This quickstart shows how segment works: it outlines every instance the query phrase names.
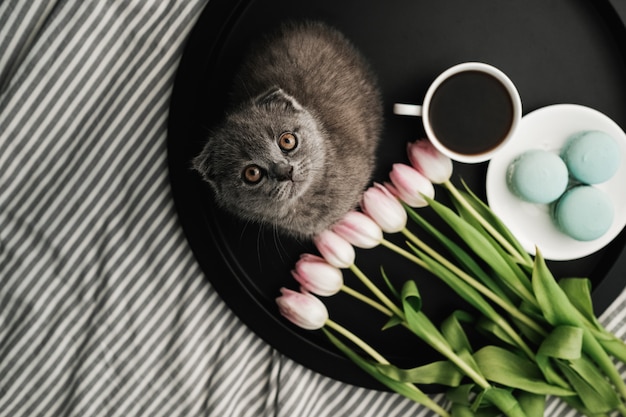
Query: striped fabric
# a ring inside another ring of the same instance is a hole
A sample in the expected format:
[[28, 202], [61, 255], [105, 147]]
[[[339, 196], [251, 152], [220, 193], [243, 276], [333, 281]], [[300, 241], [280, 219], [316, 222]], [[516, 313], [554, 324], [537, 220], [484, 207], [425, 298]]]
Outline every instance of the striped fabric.
[[[192, 255], [177, 220], [168, 179], [166, 156], [166, 127], [169, 98], [183, 43], [207, 0], [5, 0], [0, 3], [0, 417], [30, 416], [281, 416], [288, 417], [389, 416], [430, 416], [428, 411], [395, 394], [372, 391], [336, 382], [289, 360], [263, 342], [234, 316], [204, 277]], [[602, 320], [623, 335], [626, 321], [625, 296], [620, 297]], [[574, 416], [561, 403], [551, 402], [547, 416]]]

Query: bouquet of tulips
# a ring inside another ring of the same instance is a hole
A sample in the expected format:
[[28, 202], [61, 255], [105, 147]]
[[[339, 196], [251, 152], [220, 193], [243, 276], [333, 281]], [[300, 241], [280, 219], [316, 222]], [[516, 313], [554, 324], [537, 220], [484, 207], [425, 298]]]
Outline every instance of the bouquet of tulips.
[[[359, 211], [352, 211], [330, 229], [319, 234], [313, 241], [321, 256], [305, 253], [296, 264], [292, 274], [302, 287], [300, 292], [282, 288], [276, 301], [283, 316], [304, 329], [321, 329], [335, 346], [360, 367], [389, 388], [429, 408], [441, 416], [493, 416], [528, 417], [543, 416], [547, 396], [557, 396], [585, 415], [604, 416], [615, 411], [626, 417], [626, 385], [617, 371], [615, 361], [626, 362], [626, 344], [602, 327], [593, 313], [590, 294], [590, 283], [587, 279], [573, 278], [556, 281], [537, 248], [534, 260], [485, 203], [467, 188], [458, 189], [450, 182], [452, 163], [425, 139], [407, 145], [411, 165], [395, 164], [389, 175], [391, 183], [376, 184], [364, 193]], [[400, 325], [441, 354], [442, 360], [411, 369], [403, 369], [391, 363], [357, 335], [329, 318], [328, 311], [318, 296], [331, 296], [341, 290], [388, 317], [384, 329]], [[409, 280], [400, 288], [395, 288], [382, 270], [380, 284], [376, 285], [355, 263], [355, 247], [371, 248], [382, 245], [439, 278], [470, 305], [474, 311], [456, 311], [437, 327], [421, 310], [422, 300], [415, 281]], [[427, 221], [416, 209], [429, 206], [458, 236], [447, 236]], [[436, 402], [419, 388], [431, 383], [448, 387], [445, 406]], [[490, 343], [475, 350], [463, 329], [470, 324], [486, 334]], [[440, 254], [406, 227], [409, 218], [444, 248]], [[364, 294], [344, 285], [342, 269], [350, 269], [371, 293]], [[451, 196], [451, 206], [434, 201], [434, 184], [443, 187]], [[401, 233], [407, 246], [399, 246], [386, 239], [384, 234]]]

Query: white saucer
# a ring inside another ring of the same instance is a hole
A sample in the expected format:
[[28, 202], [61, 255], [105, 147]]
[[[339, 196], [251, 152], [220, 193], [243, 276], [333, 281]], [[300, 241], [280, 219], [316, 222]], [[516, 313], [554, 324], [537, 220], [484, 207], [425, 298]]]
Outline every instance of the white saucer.
[[[558, 104], [536, 110], [523, 117], [517, 131], [509, 144], [500, 151], [489, 163], [486, 181], [487, 198], [490, 207], [510, 229], [529, 253], [534, 254], [536, 245], [546, 259], [562, 261], [581, 258], [597, 251], [612, 241], [626, 225], [626, 134], [613, 120], [598, 111], [584, 106], [569, 104]], [[585, 130], [598, 130], [607, 133], [617, 141], [621, 149], [622, 157], [620, 168], [610, 180], [594, 186], [607, 192], [613, 203], [615, 216], [612, 224], [608, 232], [596, 240], [584, 242], [576, 240], [559, 231], [552, 221], [549, 211], [549, 206], [529, 203], [525, 202], [510, 192], [506, 180], [506, 170], [513, 160], [527, 150], [538, 149], [553, 151], [557, 153], [571, 134]]]

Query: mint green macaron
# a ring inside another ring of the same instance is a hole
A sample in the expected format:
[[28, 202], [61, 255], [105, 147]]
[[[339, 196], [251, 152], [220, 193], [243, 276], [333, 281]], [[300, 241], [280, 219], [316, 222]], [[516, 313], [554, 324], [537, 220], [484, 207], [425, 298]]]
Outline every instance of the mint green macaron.
[[582, 183], [587, 184], [597, 184], [605, 182], [615, 175], [621, 163], [621, 153], [618, 143], [609, 135], [600, 131], [583, 131], [575, 134], [569, 137], [561, 151], [561, 156], [565, 162], [571, 176]]
[[581, 241], [589, 241], [597, 239], [606, 233], [612, 225], [614, 214], [614, 210], [612, 202], [607, 194], [596, 187], [584, 185], [579, 185], [568, 190], [559, 200], [555, 205], [553, 212], [554, 221], [562, 232], [575, 239]]
[[507, 184], [511, 192], [523, 200], [533, 203], [544, 204], [551, 203], [560, 197], [566, 189], [569, 180], [567, 168], [565, 164], [558, 154], [552, 152], [541, 150], [531, 150], [525, 152], [516, 158], [507, 168]]

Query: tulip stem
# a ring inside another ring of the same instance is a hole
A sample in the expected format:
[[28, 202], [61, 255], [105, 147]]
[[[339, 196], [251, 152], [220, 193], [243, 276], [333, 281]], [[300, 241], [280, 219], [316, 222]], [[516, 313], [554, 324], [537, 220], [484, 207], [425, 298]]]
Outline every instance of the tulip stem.
[[[468, 284], [506, 311], [511, 315], [540, 334], [545, 336], [546, 332], [540, 325], [513, 306], [503, 300], [488, 288], [444, 258], [406, 229], [404, 229], [403, 234], [408, 237], [411, 241], [423, 249], [435, 259]], [[526, 354], [530, 358], [534, 358], [533, 352], [506, 321], [500, 317], [492, 317], [492, 320], [502, 328], [518, 345]], [[409, 252], [388, 241], [383, 238], [382, 245], [411, 261], [428, 271], [433, 272], [431, 268], [422, 260]]]
[[382, 245], [396, 253], [402, 256], [416, 264], [421, 267], [427, 270], [431, 270], [428, 266], [423, 260], [404, 249], [385, 239], [384, 238], [381, 242]]
[[[490, 384], [480, 373], [475, 370], [462, 359], [451, 349], [449, 345], [425, 339], [415, 332], [407, 322], [403, 319], [402, 325], [415, 334], [423, 340], [434, 349], [446, 357], [477, 384], [484, 389], [490, 388]], [[391, 317], [393, 313], [375, 301], [370, 299], [362, 294], [348, 287], [344, 286], [341, 290], [364, 302]], [[333, 327], [337, 331], [345, 336], [371, 355], [374, 359], [379, 360], [370, 352], [364, 347], [372, 348], [356, 336], [350, 333], [349, 335]], [[334, 326], [341, 327], [337, 324], [333, 323]], [[347, 329], [344, 331], [349, 333]]]
[[[476, 290], [500, 307], [512, 316], [532, 329], [541, 335], [546, 336], [545, 330], [537, 323], [514, 306], [504, 300], [491, 290], [464, 271], [459, 268], [426, 244], [406, 228], [402, 232], [409, 240], [420, 248], [426, 253]], [[511, 328], [507, 332], [517, 340], [517, 335]], [[524, 349], [528, 353], [529, 349]], [[419, 265], [422, 266], [422, 260]], [[425, 268], [430, 271], [430, 268]]]
[[404, 320], [404, 313], [368, 278], [354, 263], [349, 268], [370, 291], [388, 308], [395, 314], [399, 317]]
[[[387, 365], [391, 365], [391, 363], [383, 356], [358, 336], [339, 324], [329, 319], [324, 324], [353, 343], [380, 364]], [[401, 383], [398, 380], [398, 383], [402, 384], [406, 389], [400, 392], [409, 398], [427, 407], [442, 417], [451, 417], [451, 414], [433, 400], [427, 396], [417, 387], [411, 383], [407, 382]]]
[[390, 310], [384, 306], [374, 300], [355, 290], [343, 284], [341, 291], [357, 299], [374, 308], [387, 316], [392, 317], [394, 313]]
[[522, 265], [529, 265], [530, 260], [514, 248], [509, 241], [505, 238], [481, 215], [475, 209], [465, 198], [449, 180], [448, 180], [441, 184], [452, 194], [452, 196], [471, 214], [475, 217], [477, 221], [481, 224], [488, 233], [492, 235], [515, 260]]
[[337, 323], [329, 319], [326, 323], [326, 325], [345, 337], [365, 352], [375, 360], [379, 363], [384, 364], [389, 364], [391, 363], [375, 350], [368, 344], [349, 330]]

